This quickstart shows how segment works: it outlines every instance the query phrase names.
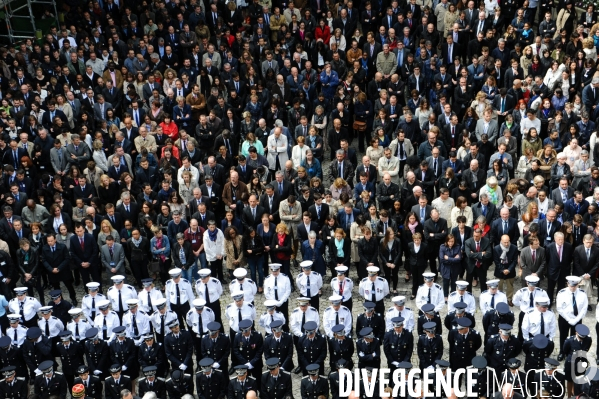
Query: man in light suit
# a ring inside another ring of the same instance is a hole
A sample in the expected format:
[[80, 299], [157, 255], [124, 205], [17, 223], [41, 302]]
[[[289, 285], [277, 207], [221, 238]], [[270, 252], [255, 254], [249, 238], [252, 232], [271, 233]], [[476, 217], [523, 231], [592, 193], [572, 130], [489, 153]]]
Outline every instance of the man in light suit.
[[81, 102], [79, 98], [75, 97], [74, 93], [70, 91], [66, 92], [67, 101], [71, 106], [75, 120], [77, 120], [81, 112], [81, 108], [82, 106]]
[[125, 271], [125, 256], [124, 249], [120, 243], [116, 243], [112, 235], [108, 235], [106, 238], [106, 244], [101, 247], [100, 252], [102, 265], [106, 270], [107, 274], [111, 277], [115, 275], [124, 275]]
[[[574, 196], [574, 190], [569, 184], [567, 177], [562, 177], [559, 181], [559, 186], [553, 190], [551, 194], [551, 198], [555, 204], [559, 204], [564, 208], [566, 201]], [[565, 196], [565, 201], [563, 200]]]
[[100, 95], [97, 96], [97, 101], [95, 102], [93, 106], [94, 112], [94, 119], [97, 121], [106, 119], [106, 114], [109, 109], [113, 109], [113, 105], [105, 101], [104, 96], [100, 94]]
[[540, 241], [538, 237], [529, 237], [529, 246], [522, 249], [520, 256], [520, 266], [522, 270], [521, 276], [522, 282], [522, 286], [526, 287], [526, 282], [525, 278], [530, 275], [535, 275], [541, 279], [544, 279], [546, 264], [546, 256], [545, 249], [540, 246]]
[[32, 158], [33, 149], [34, 145], [32, 142], [28, 141], [29, 137], [27, 133], [23, 132], [19, 134], [19, 136], [20, 140], [18, 144], [18, 148], [21, 148], [25, 150], [30, 158]]
[[478, 141], [482, 141], [482, 135], [487, 134], [489, 141], [494, 144], [499, 134], [499, 128], [498, 124], [496, 120], [492, 119], [492, 111], [488, 110], [484, 112], [483, 118], [478, 120], [476, 127], [475, 134]]
[[491, 225], [491, 232], [494, 246], [500, 245], [501, 237], [504, 235], [508, 235], [512, 244], [516, 246], [519, 236], [520, 238], [520, 233], [517, 225], [518, 221], [510, 216], [509, 210], [506, 208], [501, 208], [500, 212], [500, 218], [494, 221]]
[[384, 156], [379, 160], [378, 167], [378, 175], [383, 176], [387, 172], [391, 177], [392, 182], [399, 185], [401, 184], [400, 179], [402, 175], [400, 172], [400, 160], [392, 154], [391, 148], [384, 149]]
[[80, 170], [84, 170], [87, 165], [87, 161], [91, 159], [91, 151], [87, 144], [81, 141], [79, 134], [72, 134], [71, 139], [72, 143], [67, 145], [66, 150], [66, 157], [69, 162], [69, 166], [74, 165], [78, 166]]
[[573, 258], [573, 275], [581, 277], [582, 279], [578, 287], [582, 289], [587, 293], [590, 305], [593, 294], [592, 277], [594, 277], [599, 267], [599, 248], [593, 245], [593, 238], [591, 234], [586, 234], [583, 239], [583, 244], [574, 249]]
[[60, 175], [64, 175], [67, 173], [69, 164], [67, 158], [67, 154], [64, 148], [62, 148], [62, 142], [58, 139], [54, 139], [54, 147], [50, 151], [50, 157], [51, 163], [55, 173]]
[[268, 155], [267, 157], [269, 164], [269, 168], [272, 173], [282, 170], [284, 166], [288, 159], [288, 155], [287, 150], [288, 144], [287, 137], [282, 134], [282, 128], [277, 126], [274, 130], [274, 134], [270, 135], [267, 140]]
[[261, 66], [262, 72], [262, 76], [266, 76], [267, 71], [272, 68], [274, 72], [275, 76], [278, 75], [279, 69], [279, 65], [277, 61], [273, 59], [273, 56], [271, 51], [267, 51], [266, 54], [266, 59], [262, 62]]
[[154, 135], [149, 135], [147, 130], [145, 126], [139, 128], [139, 135], [134, 139], [134, 143], [137, 150], [137, 152], [141, 154], [143, 148], [147, 149], [150, 153], [156, 153], [157, 147], [156, 141]]

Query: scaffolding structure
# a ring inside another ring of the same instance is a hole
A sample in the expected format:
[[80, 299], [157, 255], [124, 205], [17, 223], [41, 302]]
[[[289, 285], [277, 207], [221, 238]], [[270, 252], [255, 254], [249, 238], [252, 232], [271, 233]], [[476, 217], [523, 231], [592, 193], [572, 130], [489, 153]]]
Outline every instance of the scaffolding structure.
[[41, 39], [37, 31], [36, 22], [36, 15], [33, 13], [36, 12], [37, 16], [41, 17], [44, 8], [50, 7], [53, 12], [56, 26], [59, 26], [58, 15], [55, 0], [0, 0], [0, 18], [6, 21], [6, 27], [0, 31], [0, 39], [8, 45], [15, 45], [19, 42], [26, 39]]

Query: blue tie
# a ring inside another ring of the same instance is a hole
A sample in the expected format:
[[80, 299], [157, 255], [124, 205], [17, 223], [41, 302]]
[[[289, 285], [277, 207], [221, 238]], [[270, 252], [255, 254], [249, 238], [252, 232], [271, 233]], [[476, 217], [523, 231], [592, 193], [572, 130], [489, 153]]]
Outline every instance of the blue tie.
[[423, 208], [421, 208], [421, 223], [423, 223], [425, 218], [425, 209]]

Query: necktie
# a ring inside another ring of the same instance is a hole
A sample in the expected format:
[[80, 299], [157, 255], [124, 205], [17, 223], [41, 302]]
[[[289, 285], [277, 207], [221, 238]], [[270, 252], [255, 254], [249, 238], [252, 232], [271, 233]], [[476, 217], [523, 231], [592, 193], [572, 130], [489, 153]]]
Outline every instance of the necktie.
[[106, 316], [104, 316], [103, 319], [103, 340], [107, 340], [108, 337], [107, 332], [107, 325]]
[[50, 337], [50, 332], [49, 319], [46, 319], [45, 332], [46, 337]]
[[532, 257], [533, 265], [536, 261], [536, 251], [533, 250], [532, 253]]
[[92, 297], [91, 312], [91, 318], [92, 322], [94, 320], [96, 315], [95, 304], [95, 297]]
[[590, 256], [590, 249], [587, 249], [586, 251], [587, 261], [589, 260]]
[[16, 344], [18, 341], [18, 333], [16, 328], [14, 331], [14, 337], [13, 341], [15, 341], [12, 343]]
[[122, 312], [123, 310], [122, 296], [122, 292], [123, 291], [119, 290], [118, 295], [118, 303], [119, 311]]
[[149, 312], [152, 312], [153, 311], [153, 307], [152, 303], [151, 296], [150, 292], [147, 293], [148, 299], [148, 304]]
[[431, 296], [432, 290], [432, 288], [429, 287], [429, 289], [427, 299], [427, 304], [433, 303], [432, 302]]
[[529, 307], [533, 307], [534, 305], [534, 297], [533, 292], [530, 292], [529, 297], [529, 302], [530, 300]]
[[425, 219], [425, 208], [421, 208], [421, 223], [423, 223]]
[[491, 300], [490, 307], [494, 309], [495, 307], [495, 294], [492, 294], [492, 298]]
[[541, 331], [540, 333], [544, 335], [545, 335], [544, 317], [544, 315], [541, 311], [541, 319], [540, 323]]
[[243, 285], [244, 284], [240, 283], [240, 290], [243, 291]]
[[507, 234], [507, 230], [508, 226], [507, 225], [507, 221], [504, 221], [503, 224], [503, 233], [506, 234]]
[[164, 335], [165, 329], [165, 314], [162, 314], [161, 317], [161, 321], [160, 334], [163, 335]]
[[134, 336], [136, 339], [139, 335], [139, 332], [138, 327], [136, 322], [136, 318], [135, 314], [132, 314], [132, 324], [133, 326]]
[[307, 297], [309, 298], [313, 297], [311, 296], [310, 279], [308, 275], [307, 279], [307, 283], [306, 288]]
[[501, 103], [501, 112], [504, 113], [505, 111], [505, 100], [506, 99], [502, 98]]
[[204, 331], [203, 328], [202, 315], [200, 312], [198, 315], [198, 330], [200, 335], [202, 336]]
[[301, 332], [304, 333], [305, 331], [304, 326], [306, 322], [306, 314], [304, 311], [302, 315]]
[[562, 257], [562, 247], [560, 246], [558, 246], [558, 257], [561, 263]]
[[371, 293], [371, 300], [372, 302], [376, 302], [376, 291], [375, 284], [376, 283], [372, 282]]
[[340, 324], [339, 323], [339, 315], [337, 311], [336, 314], [336, 320], [335, 318], [336, 322], [336, 325]]
[[277, 279], [278, 281], [277, 277], [275, 277], [274, 290], [275, 296], [275, 300], [279, 301], [278, 292], [278, 288]]
[[572, 295], [572, 300], [573, 312], [574, 316], [578, 316], [578, 311], [576, 299], [576, 293], [573, 292]]
[[180, 305], [181, 304], [180, 295], [180, 290], [177, 282], [176, 287], [176, 305]]
[[238, 308], [238, 324], [242, 319], [242, 313], [240, 308]]

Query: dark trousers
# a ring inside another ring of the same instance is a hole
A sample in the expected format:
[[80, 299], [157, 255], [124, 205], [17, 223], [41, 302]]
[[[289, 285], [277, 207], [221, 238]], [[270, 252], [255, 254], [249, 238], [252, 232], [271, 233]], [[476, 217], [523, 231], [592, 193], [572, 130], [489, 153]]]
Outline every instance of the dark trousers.
[[[567, 337], [571, 336], [576, 334], [575, 329], [576, 325], [572, 326], [560, 315], [558, 318], [558, 326], [560, 337], [560, 342], [559, 353], [564, 355], [563, 350], [564, 343]], [[582, 323], [580, 320], [577, 325]]]
[[487, 277], [487, 272], [488, 266], [482, 264], [480, 268], [474, 267], [472, 272], [466, 272], [466, 280], [469, 284], [468, 287], [468, 291], [472, 294], [472, 281], [476, 276], [479, 280], [479, 286], [482, 291], [486, 290], [487, 284], [486, 285]]
[[165, 261], [162, 261], [161, 258], [158, 258], [159, 268], [159, 274], [163, 287], [165, 286], [166, 282], [170, 279], [170, 275], [168, 273], [169, 270], [171, 265], [171, 259], [165, 259]]
[[[187, 313], [190, 309], [190, 307], [189, 302], [185, 302], [185, 303], [178, 305], [172, 303], [170, 304], [171, 310], [177, 314], [180, 326], [186, 326], [185, 319]], [[188, 325], [187, 329], [191, 331], [191, 327], [190, 329]]]
[[139, 261], [134, 264], [130, 261], [130, 266], [139, 288], [143, 288], [142, 280], [149, 278], [148, 267], [148, 261], [147, 259], [143, 261]]
[[28, 287], [28, 296], [34, 297], [34, 287], [37, 291], [40, 298], [40, 303], [45, 303], [45, 296], [42, 284], [41, 278], [38, 276], [32, 277], [27, 283], [22, 275], [21, 280], [22, 285]]
[[289, 307], [288, 300], [281, 305], [281, 306], [276, 309], [283, 314], [285, 318], [285, 324], [283, 325], [283, 329], [285, 332], [289, 332], [289, 324], [288, 326], [289, 320], [288, 314], [289, 312]]
[[[551, 305], [554, 301], [554, 293], [556, 289], [558, 293], [562, 288], [566, 287], [565, 286], [565, 276], [559, 276], [561, 277], [557, 280], [553, 280], [549, 278], [547, 280], [548, 287], [547, 288], [547, 293], [549, 297]], [[564, 337], [565, 338], [568, 336]]]
[[522, 324], [525, 312], [520, 311], [518, 325], [518, 339], [522, 342], [523, 342], [525, 338], [528, 339], [529, 337], [523, 337], [521, 326]]
[[353, 309], [353, 298], [351, 298], [344, 302], [342, 302], [342, 305], [346, 306], [351, 312]]
[[383, 265], [383, 269], [385, 276], [390, 286], [392, 285], [392, 289], [395, 290], [397, 289], [398, 281], [399, 267], [400, 266], [396, 264], [394, 268], [387, 267], [386, 263], [384, 264]]
[[412, 296], [415, 296], [420, 285], [424, 284], [424, 279], [422, 275], [425, 271], [425, 269], [421, 268], [419, 268], [415, 266], [410, 271], [412, 275], [411, 277], [412, 279]]
[[[80, 272], [82, 280], [84, 285], [90, 282], [98, 282], [100, 285], [98, 289], [100, 293], [103, 292], [102, 285], [102, 280], [100, 266], [98, 265], [93, 265], [87, 268], [80, 267], [80, 266], [76, 268], [75, 273]], [[71, 294], [71, 291], [68, 292]], [[74, 296], [71, 297], [74, 298]]]
[[319, 308], [319, 298], [321, 296], [317, 294], [317, 295], [311, 297], [310, 300], [310, 306], [311, 306], [318, 310]]
[[214, 312], [215, 320], [217, 322], [221, 324], [222, 326], [222, 316], [221, 311], [220, 300], [217, 300], [213, 302], [206, 305], [208, 307]]
[[222, 282], [224, 280], [222, 264], [222, 259], [218, 260], [219, 259], [212, 261], [208, 261], [208, 266], [211, 270], [211, 275], [214, 276]]

